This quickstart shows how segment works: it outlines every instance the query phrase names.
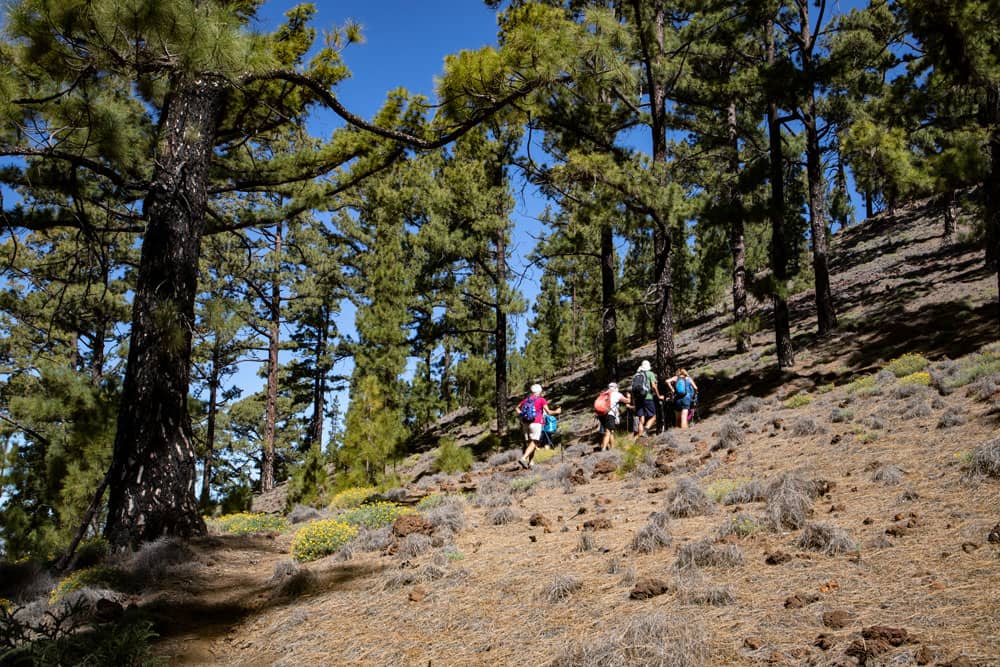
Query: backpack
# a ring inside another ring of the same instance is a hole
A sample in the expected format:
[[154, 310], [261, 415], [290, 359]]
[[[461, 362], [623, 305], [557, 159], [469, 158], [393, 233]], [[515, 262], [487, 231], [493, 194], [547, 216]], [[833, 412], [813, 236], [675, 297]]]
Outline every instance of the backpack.
[[545, 415], [543, 429], [544, 432], [549, 433], [554, 433], [557, 431], [558, 423], [557, 418], [552, 415]]
[[689, 379], [684, 378], [679, 378], [675, 385], [675, 391], [677, 398], [687, 397], [690, 391], [691, 387]]
[[650, 385], [648, 376], [646, 371], [638, 371], [633, 377], [631, 387], [631, 392], [634, 399], [643, 401], [650, 390]]
[[535, 397], [532, 396], [525, 399], [522, 402], [519, 413], [522, 422], [530, 423], [535, 421], [537, 414], [537, 409]]
[[609, 414], [611, 407], [611, 399], [609, 390], [605, 390], [599, 394], [594, 403], [594, 409], [597, 414], [602, 416]]

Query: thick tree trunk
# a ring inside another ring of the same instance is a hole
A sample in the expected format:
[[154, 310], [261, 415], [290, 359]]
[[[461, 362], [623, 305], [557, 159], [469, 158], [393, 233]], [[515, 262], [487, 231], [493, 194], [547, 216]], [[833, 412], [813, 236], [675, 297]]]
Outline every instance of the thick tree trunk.
[[729, 213], [730, 217], [729, 236], [730, 248], [733, 265], [732, 288], [734, 323], [736, 327], [736, 347], [738, 354], [749, 351], [750, 334], [746, 327], [749, 315], [747, 304], [746, 281], [746, 257], [745, 226], [742, 203], [739, 192], [738, 181], [740, 173], [739, 140], [736, 105], [732, 101], [727, 108], [727, 125], [729, 144], [729, 169], [731, 181], [729, 195]]
[[274, 275], [271, 282], [271, 293], [269, 301], [269, 335], [264, 436], [260, 475], [261, 483], [261, 490], [265, 492], [273, 489], [275, 485], [275, 454], [278, 384], [280, 338], [281, 290], [280, 272], [283, 237], [283, 226], [280, 222], [276, 227], [273, 252], [273, 267]]
[[987, 86], [986, 103], [984, 113], [989, 127], [993, 127], [987, 147], [991, 162], [991, 167], [984, 182], [986, 210], [986, 238], [985, 259], [986, 267], [997, 274], [997, 324], [1000, 329], [1000, 129], [997, 129], [1000, 124], [1000, 84], [992, 83]]
[[[770, 215], [772, 226], [771, 249], [771, 263], [774, 283], [773, 292], [773, 302], [776, 351], [779, 368], [788, 368], [794, 365], [794, 353], [791, 342], [789, 309], [785, 292], [787, 288], [787, 245], [785, 233], [784, 169], [781, 130], [778, 105], [774, 98], [768, 101], [767, 119], [769, 136], [770, 170], [771, 190]], [[773, 22], [768, 23], [768, 65], [775, 65], [775, 39]]]
[[615, 270], [613, 236], [613, 227], [609, 222], [601, 225], [601, 275], [602, 287], [601, 291], [602, 305], [602, 367], [604, 371], [606, 381], [611, 381], [618, 377], [618, 366], [617, 353], [618, 349], [617, 320], [615, 301]]
[[110, 494], [105, 536], [115, 549], [130, 547], [168, 535], [188, 536], [206, 530], [194, 494], [196, 460], [189, 413], [187, 409], [191, 347], [201, 239], [207, 198], [207, 174], [223, 96], [222, 83], [202, 80], [173, 80], [171, 94], [162, 112], [154, 184], [145, 201], [146, 228], [134, 296], [131, 338], [109, 480]]

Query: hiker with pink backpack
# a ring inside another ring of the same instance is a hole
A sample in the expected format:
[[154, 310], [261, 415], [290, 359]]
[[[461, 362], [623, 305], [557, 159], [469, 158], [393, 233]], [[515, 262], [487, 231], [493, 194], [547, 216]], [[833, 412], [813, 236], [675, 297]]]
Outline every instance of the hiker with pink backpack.
[[606, 389], [599, 394], [594, 404], [594, 410], [604, 430], [601, 446], [601, 452], [610, 449], [614, 446], [614, 431], [617, 427], [620, 418], [619, 411], [619, 406], [624, 405], [629, 408], [633, 408], [629, 398], [619, 391], [617, 383], [611, 382]]

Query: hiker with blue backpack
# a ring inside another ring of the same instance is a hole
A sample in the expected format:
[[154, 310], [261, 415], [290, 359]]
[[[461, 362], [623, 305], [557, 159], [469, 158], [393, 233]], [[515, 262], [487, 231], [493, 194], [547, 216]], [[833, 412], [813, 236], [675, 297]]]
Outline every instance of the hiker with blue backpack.
[[642, 437], [645, 432], [650, 432], [655, 425], [657, 413], [657, 402], [654, 397], [661, 402], [665, 399], [659, 391], [655, 375], [651, 370], [651, 365], [648, 360], [644, 360], [633, 378], [631, 386], [631, 397], [635, 407], [637, 420], [636, 429], [636, 437]]
[[533, 458], [542, 438], [542, 434], [546, 416], [561, 414], [562, 408], [551, 409], [548, 405], [548, 401], [542, 397], [542, 386], [534, 383], [531, 387], [531, 394], [518, 404], [517, 411], [525, 440], [525, 448], [522, 456], [518, 461], [519, 465], [526, 469], [533, 466]]
[[676, 375], [670, 378], [666, 382], [673, 394], [673, 404], [676, 416], [675, 426], [684, 429], [689, 427], [689, 416], [697, 397], [698, 387], [684, 368], [678, 370]]

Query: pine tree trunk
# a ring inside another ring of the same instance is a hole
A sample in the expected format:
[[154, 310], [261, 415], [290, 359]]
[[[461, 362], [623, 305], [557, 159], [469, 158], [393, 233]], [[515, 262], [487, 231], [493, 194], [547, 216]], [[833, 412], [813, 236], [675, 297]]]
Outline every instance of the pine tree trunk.
[[220, 381], [221, 351], [221, 345], [217, 337], [213, 342], [211, 365], [209, 379], [209, 393], [205, 448], [203, 468], [202, 485], [199, 504], [202, 510], [207, 509], [211, 501], [211, 483], [216, 425], [218, 408], [217, 404]]
[[729, 169], [731, 181], [729, 196], [729, 207], [730, 223], [729, 234], [730, 248], [733, 265], [732, 288], [734, 323], [736, 327], [736, 348], [738, 353], [748, 352], [750, 335], [746, 327], [748, 316], [746, 285], [746, 251], [744, 214], [738, 186], [740, 170], [737, 117], [736, 103], [730, 103], [727, 108], [727, 126], [729, 142]]
[[[788, 368], [794, 365], [794, 354], [791, 341], [789, 310], [785, 293], [787, 286], [787, 248], [784, 217], [785, 212], [783, 155], [778, 103], [772, 98], [768, 103], [767, 117], [769, 140], [771, 191], [770, 214], [772, 227], [771, 248], [771, 263], [774, 282], [773, 295], [774, 325], [777, 357], [779, 368]], [[775, 62], [775, 45], [774, 24], [771, 20], [768, 25], [768, 64], [773, 66]]]
[[507, 402], [508, 391], [507, 382], [507, 303], [506, 227], [497, 230], [496, 237], [496, 313], [495, 323], [496, 353], [495, 375], [496, 389], [495, 393], [496, 407], [497, 432], [500, 438], [505, 438], [507, 433], [507, 415], [508, 411]]
[[176, 79], [161, 115], [154, 183], [145, 201], [144, 211], [148, 224], [143, 241], [133, 303], [133, 315], [128, 357], [109, 480], [110, 493], [105, 536], [115, 549], [134, 547], [165, 535], [189, 536], [206, 530], [194, 494], [196, 460], [188, 405], [189, 373], [201, 237], [207, 200], [207, 177], [223, 94], [222, 84], [214, 81]]
[[810, 93], [809, 107], [805, 122], [807, 138], [807, 174], [814, 277], [815, 298], [817, 313], [818, 336], [826, 336], [836, 327], [837, 321], [832, 294], [829, 271], [826, 212], [821, 156], [815, 112], [815, 97]]
[[602, 288], [601, 292], [602, 306], [602, 367], [606, 376], [605, 380], [610, 381], [618, 377], [617, 351], [618, 347], [617, 326], [617, 319], [615, 303], [615, 270], [613, 236], [613, 228], [611, 224], [606, 223], [601, 226], [601, 272]]
[[305, 451], [309, 451], [315, 444], [321, 453], [323, 449], [323, 425], [325, 417], [325, 397], [327, 389], [326, 380], [328, 369], [324, 360], [327, 352], [329, 328], [330, 308], [323, 304], [320, 308], [321, 314], [313, 353], [314, 359], [312, 401], [312, 414], [309, 425], [307, 443]]
[[984, 113], [987, 117], [988, 125], [992, 129], [987, 148], [990, 159], [990, 169], [984, 182], [986, 210], [986, 238], [985, 259], [986, 267], [997, 274], [997, 324], [1000, 329], [1000, 129], [997, 129], [1000, 124], [1000, 84], [993, 83], [987, 86], [986, 104]]
[[264, 437], [261, 464], [261, 490], [267, 492], [275, 487], [275, 454], [277, 407], [280, 336], [280, 307], [281, 293], [280, 274], [283, 233], [283, 225], [279, 222], [276, 226], [273, 254], [274, 259], [273, 266], [274, 275], [271, 282], [271, 293], [269, 301], [269, 336]]

